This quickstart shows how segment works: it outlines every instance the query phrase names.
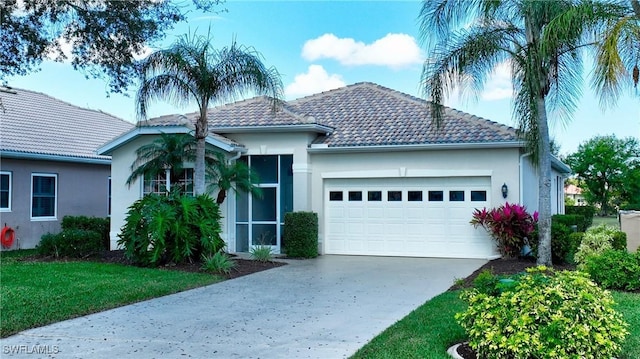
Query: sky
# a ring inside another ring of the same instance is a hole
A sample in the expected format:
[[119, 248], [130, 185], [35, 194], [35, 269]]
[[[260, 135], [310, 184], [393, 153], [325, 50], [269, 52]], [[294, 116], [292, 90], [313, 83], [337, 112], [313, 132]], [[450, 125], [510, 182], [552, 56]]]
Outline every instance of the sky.
[[[240, 44], [251, 46], [261, 53], [265, 64], [276, 67], [281, 74], [287, 100], [293, 99], [363, 81], [376, 83], [418, 97], [425, 98], [420, 87], [421, 68], [428, 55], [420, 41], [418, 16], [421, 6], [419, 1], [229, 1], [222, 6], [228, 11], [215, 14], [190, 11], [188, 23], [181, 23], [169, 32], [164, 40], [150, 45], [150, 50], [167, 47], [184, 33], [212, 34], [215, 47], [229, 46], [234, 39]], [[614, 135], [619, 138], [632, 136], [640, 139], [640, 92], [630, 89], [619, 99], [616, 106], [605, 110], [601, 109], [598, 99], [589, 88], [589, 69], [586, 65], [583, 94], [576, 110], [569, 121], [562, 121], [550, 115], [551, 135], [560, 146], [560, 153], [564, 155], [575, 152], [580, 144], [597, 135]], [[69, 63], [44, 61], [39, 72], [7, 79], [9, 86], [41, 92], [79, 106], [107, 112], [131, 122], [136, 122], [134, 99], [136, 88], [135, 83], [126, 94], [108, 94], [107, 81], [100, 79], [87, 79], [82, 72], [75, 71]], [[512, 116], [511, 84], [507, 65], [498, 68], [486, 84], [484, 92], [475, 99], [452, 95], [446, 102], [447, 106], [508, 125], [515, 126]], [[191, 113], [198, 109], [194, 106], [177, 108], [162, 102], [154, 102], [150, 108], [150, 117], [174, 113]]]

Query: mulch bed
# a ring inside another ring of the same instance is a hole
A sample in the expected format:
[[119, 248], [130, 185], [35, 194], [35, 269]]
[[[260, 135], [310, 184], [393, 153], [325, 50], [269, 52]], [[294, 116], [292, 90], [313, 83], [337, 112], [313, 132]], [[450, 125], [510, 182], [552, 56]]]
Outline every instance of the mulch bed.
[[[201, 269], [203, 263], [196, 261], [191, 263], [173, 264], [167, 264], [158, 268], [162, 269], [198, 273], [209, 273], [213, 275], [221, 275], [228, 279], [236, 278], [258, 272], [278, 267], [287, 263], [274, 261], [264, 262], [239, 258], [233, 255], [229, 255], [234, 259], [236, 265], [228, 275], [208, 272]], [[114, 263], [128, 265], [133, 265], [132, 261], [126, 258], [123, 250], [116, 250], [114, 251], [105, 251], [98, 256], [85, 259], [86, 260], [97, 261], [107, 263]], [[55, 261], [66, 260], [52, 257], [33, 256], [23, 258], [26, 261]]]

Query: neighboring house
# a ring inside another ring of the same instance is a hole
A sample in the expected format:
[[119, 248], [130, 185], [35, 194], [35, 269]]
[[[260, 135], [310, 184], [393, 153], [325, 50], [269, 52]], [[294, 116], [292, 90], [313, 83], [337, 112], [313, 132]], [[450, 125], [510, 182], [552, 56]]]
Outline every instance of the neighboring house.
[[109, 215], [109, 205], [110, 157], [96, 154], [97, 147], [134, 127], [133, 124], [105, 113], [78, 107], [41, 93], [15, 88], [0, 87], [0, 226], [7, 225], [15, 230], [16, 240], [11, 248], [32, 248], [39, 244], [42, 234], [59, 232], [62, 218], [66, 215], [79, 215], [105, 217]]
[[576, 185], [570, 184], [566, 186], [565, 186], [564, 190], [565, 196], [574, 200], [576, 205], [579, 206], [583, 206], [587, 205], [586, 201], [582, 193], [582, 189]]
[[[433, 126], [427, 101], [371, 83], [360, 83], [288, 102], [274, 115], [266, 98], [259, 97], [209, 109], [210, 135], [207, 140], [209, 145], [227, 153], [230, 160], [244, 161], [260, 175], [263, 198], [259, 199], [242, 194], [229, 196], [221, 208], [224, 217], [223, 236], [230, 252], [246, 252], [254, 245], [271, 245], [276, 252], [281, 251], [284, 214], [290, 211], [315, 211], [319, 217], [319, 249], [322, 254], [477, 258], [496, 257], [495, 245], [486, 232], [469, 224], [474, 208], [501, 206], [505, 201], [523, 203], [532, 212], [537, 209], [537, 175], [513, 128], [449, 108], [445, 110], [445, 124], [439, 131]], [[112, 248], [116, 248], [117, 235], [124, 222], [128, 205], [154, 187], [150, 181], [138, 181], [129, 187], [125, 184], [137, 148], [155, 139], [159, 133], [189, 133], [198, 114], [164, 116], [150, 120], [99, 149], [100, 154], [112, 156], [113, 208], [111, 230]], [[570, 168], [553, 158], [553, 213], [564, 213], [563, 181]], [[503, 199], [503, 186], [508, 192]]]

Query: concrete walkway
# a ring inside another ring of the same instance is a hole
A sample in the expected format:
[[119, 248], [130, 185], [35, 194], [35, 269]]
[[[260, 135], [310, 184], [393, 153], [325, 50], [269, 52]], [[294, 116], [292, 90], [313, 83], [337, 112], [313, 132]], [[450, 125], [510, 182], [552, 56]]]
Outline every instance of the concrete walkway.
[[316, 259], [288, 261], [288, 265], [204, 287], [26, 331], [1, 340], [2, 357], [110, 358], [347, 358], [382, 331], [434, 296], [449, 288], [455, 279], [465, 277], [487, 261], [480, 260], [339, 256], [322, 256]]

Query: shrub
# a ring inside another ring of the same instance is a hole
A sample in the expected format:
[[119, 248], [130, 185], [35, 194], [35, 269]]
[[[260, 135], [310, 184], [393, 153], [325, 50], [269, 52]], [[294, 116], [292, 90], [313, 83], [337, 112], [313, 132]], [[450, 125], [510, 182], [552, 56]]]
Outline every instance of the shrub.
[[253, 246], [250, 250], [250, 254], [252, 259], [262, 262], [269, 262], [273, 260], [273, 254], [271, 246], [265, 245], [259, 245], [257, 246]]
[[229, 274], [232, 269], [236, 267], [236, 263], [228, 254], [221, 250], [212, 255], [208, 255], [202, 254], [202, 261], [203, 263], [202, 268], [203, 270], [212, 272], [219, 273]]
[[317, 213], [311, 212], [291, 212], [285, 214], [284, 235], [284, 248], [287, 255], [291, 257], [314, 258], [318, 256], [318, 218]]
[[583, 270], [588, 273], [594, 281], [603, 287], [609, 289], [633, 291], [640, 288], [640, 252], [632, 253], [625, 251], [611, 249], [603, 252], [597, 255], [588, 256], [584, 261]]
[[178, 192], [173, 192], [166, 196], [151, 194], [133, 203], [130, 207], [123, 227], [117, 243], [125, 248], [125, 255], [139, 265], [148, 266], [155, 266], [169, 262], [180, 263], [187, 261], [193, 261], [200, 258], [202, 254], [210, 255], [219, 251], [224, 247], [224, 242], [220, 237], [220, 215], [218, 206], [209, 195], [202, 195], [195, 197], [183, 195]]
[[616, 250], [626, 251], [627, 249], [627, 236], [625, 232], [619, 231], [617, 231], [613, 233], [612, 242], [612, 248]]
[[472, 219], [470, 223], [475, 227], [482, 226], [488, 231], [497, 242], [500, 253], [507, 256], [517, 256], [524, 244], [524, 238], [530, 238], [534, 230], [538, 215], [535, 211], [533, 216], [526, 212], [526, 208], [518, 204], [509, 204], [508, 202], [503, 205], [489, 211], [485, 208], [481, 210], [476, 209], [473, 214]]
[[624, 210], [633, 210], [640, 211], [640, 203], [629, 203], [624, 205], [619, 209]]
[[62, 230], [71, 229], [91, 230], [100, 234], [102, 241], [103, 249], [108, 250], [110, 246], [110, 219], [108, 218], [80, 216], [64, 216], [61, 223]]
[[593, 218], [595, 215], [596, 211], [595, 207], [591, 206], [565, 206], [565, 214], [570, 215], [582, 215], [585, 220], [585, 224], [581, 229], [579, 225], [579, 231], [584, 231], [591, 226], [593, 222]]
[[527, 273], [517, 278], [509, 290], [503, 290], [497, 295], [484, 294], [475, 289], [463, 291], [460, 297], [469, 304], [466, 311], [456, 314], [456, 318], [469, 337], [469, 345], [483, 358], [610, 358], [618, 354], [625, 337], [628, 333], [621, 315], [613, 309], [614, 303], [610, 293], [601, 289], [591, 281], [585, 273], [568, 271], [553, 273], [543, 267], [527, 269]]
[[[603, 224], [598, 226], [589, 228], [586, 232], [582, 240], [574, 257], [575, 262], [577, 263], [579, 268], [581, 268], [581, 264], [586, 257], [599, 254], [605, 251], [613, 248], [614, 236], [622, 236], [616, 233], [620, 232], [616, 228]], [[617, 239], [617, 246], [620, 246], [621, 239]], [[626, 234], [625, 237], [625, 242], [624, 247], [626, 250]]]
[[552, 216], [552, 221], [558, 223], [562, 224], [570, 228], [575, 225], [578, 232], [584, 232], [587, 230], [586, 223], [584, 216], [580, 215], [565, 215], [559, 214]]
[[37, 247], [38, 254], [45, 255], [50, 255], [55, 257], [84, 258], [99, 254], [103, 250], [102, 239], [99, 233], [90, 230], [74, 229], [66, 229], [57, 234], [53, 234], [49, 233], [42, 236], [41, 241]]

